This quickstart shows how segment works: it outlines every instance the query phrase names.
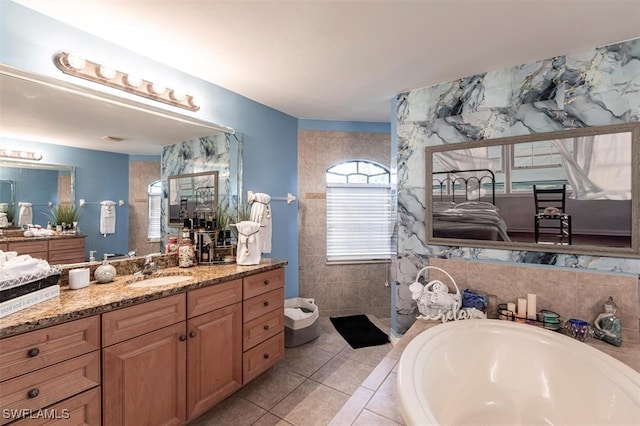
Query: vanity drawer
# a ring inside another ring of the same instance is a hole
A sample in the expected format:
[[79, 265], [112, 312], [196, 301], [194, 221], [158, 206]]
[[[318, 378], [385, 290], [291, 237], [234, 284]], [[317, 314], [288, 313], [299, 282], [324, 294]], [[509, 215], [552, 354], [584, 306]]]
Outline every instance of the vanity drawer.
[[83, 247], [79, 249], [67, 250], [63, 250], [49, 251], [48, 260], [51, 264], [63, 264], [80, 263], [85, 262], [85, 251]]
[[[88, 354], [21, 376], [0, 383], [0, 408], [12, 410], [38, 410], [100, 384], [100, 351], [95, 351]], [[0, 424], [5, 424], [11, 420], [0, 416]]]
[[243, 279], [244, 300], [249, 299], [258, 295], [280, 288], [284, 288], [284, 267], [272, 270], [250, 276]]
[[101, 423], [101, 396], [100, 387], [96, 387], [52, 406], [47, 409], [49, 414], [58, 416], [57, 419], [33, 416], [11, 424], [11, 426], [32, 426], [53, 425], [62, 424], [72, 426], [99, 426]]
[[115, 344], [134, 337], [177, 323], [186, 319], [186, 306], [184, 293], [176, 295], [106, 313], [102, 315], [102, 341], [103, 347]]
[[8, 244], [4, 243], [0, 243], [0, 250], [3, 251], [8, 251]]
[[84, 251], [85, 246], [85, 242], [84, 237], [70, 237], [68, 238], [55, 239], [49, 240], [49, 250], [80, 250]]
[[187, 316], [190, 318], [242, 301], [242, 280], [238, 279], [232, 281], [195, 290], [187, 292]]
[[48, 248], [48, 240], [33, 240], [35, 241], [12, 242], [8, 243], [8, 251], [16, 251], [20, 255], [24, 254], [28, 254], [34, 257], [47, 260]]
[[284, 288], [278, 289], [265, 293], [243, 302], [243, 323], [246, 323], [267, 313], [276, 310], [284, 310]]
[[245, 351], [251, 348], [284, 330], [284, 309], [279, 309], [267, 314], [266, 314], [244, 324], [243, 327], [243, 348]]
[[90, 317], [50, 327], [3, 339], [0, 342], [0, 380], [6, 380], [92, 351], [100, 348], [100, 324], [99, 316]]
[[284, 357], [284, 331], [253, 348], [243, 354], [243, 384], [246, 384], [271, 367]]

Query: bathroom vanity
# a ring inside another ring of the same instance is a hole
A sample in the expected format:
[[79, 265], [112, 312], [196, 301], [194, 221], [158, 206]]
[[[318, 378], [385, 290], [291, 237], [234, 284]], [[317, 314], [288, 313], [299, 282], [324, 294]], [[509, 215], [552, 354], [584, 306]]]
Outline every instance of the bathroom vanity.
[[27, 254], [33, 257], [46, 260], [51, 264], [61, 264], [80, 263], [85, 261], [85, 236], [67, 235], [59, 235], [61, 236], [38, 237], [6, 236], [0, 239], [0, 250], [5, 251], [16, 251], [19, 255]]
[[[184, 424], [200, 415], [271, 367], [284, 356], [284, 261], [265, 259], [257, 266], [224, 265], [202, 266], [185, 270], [177, 268], [162, 269], [161, 275], [189, 275], [189, 279], [180, 283], [149, 287], [131, 287], [134, 276], [119, 276], [112, 284], [93, 284], [80, 290], [63, 289], [59, 298], [50, 300], [3, 318], [0, 324], [0, 406], [8, 409], [37, 411], [47, 408], [49, 414], [70, 420], [69, 424]], [[49, 419], [26, 418], [14, 421], [12, 425], [43, 424]], [[16, 419], [2, 417], [0, 424], [7, 424]]]

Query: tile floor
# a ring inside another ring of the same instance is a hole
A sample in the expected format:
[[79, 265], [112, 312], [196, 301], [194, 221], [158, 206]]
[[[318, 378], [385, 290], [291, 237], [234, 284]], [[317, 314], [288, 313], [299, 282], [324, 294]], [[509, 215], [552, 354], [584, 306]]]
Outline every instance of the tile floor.
[[[299, 347], [286, 349], [285, 358], [264, 374], [191, 423], [191, 426], [219, 425], [300, 426], [328, 425], [346, 403], [366, 399], [369, 410], [365, 410], [350, 424], [359, 425], [386, 424], [391, 425], [402, 423], [397, 417], [395, 407], [385, 407], [386, 401], [382, 400], [376, 405], [375, 397], [388, 393], [395, 393], [395, 382], [386, 380], [380, 385], [377, 394], [360, 385], [367, 380], [371, 380], [376, 374], [370, 375], [393, 347], [389, 344], [353, 350], [333, 327], [329, 318], [321, 317], [320, 321], [321, 335], [315, 340]], [[386, 333], [389, 329], [390, 320], [373, 319]], [[346, 424], [335, 419], [333, 423]]]

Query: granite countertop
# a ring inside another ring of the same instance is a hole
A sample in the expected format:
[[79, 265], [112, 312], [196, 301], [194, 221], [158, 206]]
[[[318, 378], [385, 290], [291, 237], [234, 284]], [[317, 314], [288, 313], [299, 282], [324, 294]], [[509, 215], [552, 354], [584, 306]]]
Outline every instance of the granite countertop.
[[85, 238], [87, 235], [78, 235], [62, 234], [58, 234], [60, 235], [42, 236], [25, 237], [23, 236], [4, 236], [0, 237], [0, 243], [22, 242], [27, 241], [51, 240], [56, 239], [81, 238]]
[[[596, 339], [590, 339], [586, 344], [604, 352], [620, 361], [640, 373], [640, 344], [632, 342], [624, 341], [621, 347], [617, 347]], [[425, 330], [443, 323], [434, 321], [417, 320], [407, 331], [391, 351], [389, 356], [395, 359], [399, 359], [402, 353], [411, 340]], [[522, 327], [530, 327], [530, 325], [523, 324]]]
[[105, 284], [98, 284], [93, 280], [88, 287], [73, 291], [66, 285], [61, 287], [60, 296], [6, 316], [0, 320], [0, 338], [22, 333], [36, 329], [133, 305], [236, 279], [285, 266], [288, 262], [283, 260], [263, 258], [259, 265], [245, 266], [230, 264], [183, 268], [173, 267], [160, 270], [156, 276], [169, 275], [191, 275], [193, 279], [171, 285], [143, 288], [133, 288], [127, 285], [135, 278], [131, 275], [117, 276], [113, 282]]

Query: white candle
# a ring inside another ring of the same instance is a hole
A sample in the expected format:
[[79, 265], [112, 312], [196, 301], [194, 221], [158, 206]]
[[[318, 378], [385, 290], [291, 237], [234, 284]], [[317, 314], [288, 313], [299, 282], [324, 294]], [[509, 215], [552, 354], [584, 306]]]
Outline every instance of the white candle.
[[89, 276], [90, 278], [89, 268], [82, 268], [78, 269], [73, 269], [69, 271], [69, 286], [72, 290], [83, 288], [89, 285]]
[[537, 311], [536, 304], [536, 294], [528, 294], [527, 297], [527, 318], [530, 319], [535, 320]]
[[517, 316], [520, 318], [526, 318], [527, 308], [527, 300], [523, 298], [518, 298]]
[[515, 303], [510, 303], [512, 302], [508, 303], [507, 304], [507, 310], [510, 311], [514, 316], [516, 312], [516, 307]]

